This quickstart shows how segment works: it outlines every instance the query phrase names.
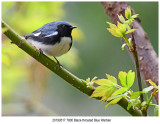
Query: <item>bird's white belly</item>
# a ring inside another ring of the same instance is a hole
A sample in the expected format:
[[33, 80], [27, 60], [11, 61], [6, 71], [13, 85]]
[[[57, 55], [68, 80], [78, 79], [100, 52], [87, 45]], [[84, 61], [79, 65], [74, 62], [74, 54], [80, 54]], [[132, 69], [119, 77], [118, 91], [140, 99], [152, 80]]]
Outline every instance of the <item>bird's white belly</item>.
[[70, 49], [71, 39], [70, 37], [63, 37], [62, 36], [61, 41], [60, 43], [57, 43], [53, 45], [43, 44], [40, 42], [34, 41], [30, 39], [27, 39], [27, 41], [37, 48], [42, 50], [44, 54], [48, 55], [49, 56], [54, 56], [54, 57], [63, 55], [64, 54]]

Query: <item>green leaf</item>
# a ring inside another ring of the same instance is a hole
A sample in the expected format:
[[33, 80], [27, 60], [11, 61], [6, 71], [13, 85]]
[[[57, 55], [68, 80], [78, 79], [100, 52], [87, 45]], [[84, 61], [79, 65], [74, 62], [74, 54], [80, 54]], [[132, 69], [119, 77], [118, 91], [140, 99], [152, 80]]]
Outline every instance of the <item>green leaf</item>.
[[157, 104], [154, 109], [154, 112], [155, 116], [159, 116], [159, 106]]
[[150, 86], [148, 87], [143, 89], [143, 92], [146, 93], [147, 93], [153, 89], [154, 89], [154, 86]]
[[122, 71], [120, 71], [118, 75], [118, 79], [119, 79], [121, 84], [123, 87], [127, 87], [127, 73]]
[[110, 28], [117, 28], [117, 26], [116, 25], [109, 22], [106, 22], [109, 24]]
[[115, 87], [111, 87], [106, 90], [108, 91], [106, 91], [104, 96], [102, 97], [100, 101], [105, 101], [112, 96], [112, 95], [116, 90], [116, 88]]
[[127, 87], [129, 88], [133, 85], [135, 78], [135, 72], [133, 72], [130, 70], [127, 75]]
[[119, 37], [123, 37], [124, 32], [122, 32], [120, 28], [117, 28], [115, 31], [117, 35], [118, 33]]
[[103, 100], [105, 100], [113, 94], [117, 88], [117, 84], [111, 81], [112, 80], [104, 79], [100, 79], [95, 81], [93, 81], [97, 84], [101, 86], [96, 87], [94, 91], [90, 97], [103, 97], [102, 101]]
[[128, 34], [133, 32], [137, 29], [131, 29], [127, 31], [126, 30], [125, 34]]
[[133, 22], [133, 21], [134, 20], [130, 19], [129, 18], [128, 23], [131, 27]]
[[133, 92], [133, 93], [130, 98], [131, 99], [136, 99], [140, 96], [142, 92]]
[[119, 97], [119, 98], [114, 99], [106, 104], [105, 107], [106, 110], [109, 105], [113, 105], [120, 101], [123, 97]]
[[120, 34], [117, 30], [116, 32], [116, 29], [112, 29], [108, 28], [107, 29], [113, 36], [118, 37], [122, 37], [121, 32]]
[[105, 95], [108, 90], [108, 87], [106, 86], [99, 86], [97, 87], [96, 87], [94, 91], [90, 97], [101, 97]]
[[121, 47], [121, 48], [123, 51], [126, 45], [126, 43], [124, 43]]
[[[116, 91], [117, 87], [117, 82], [115, 82], [115, 79], [111, 76], [108, 75], [109, 78], [110, 79], [100, 79], [95, 81], [93, 81], [97, 84], [101, 86], [96, 87], [94, 91], [90, 97], [102, 97], [100, 101], [105, 101], [106, 100]], [[111, 79], [113, 80], [108, 80]]]
[[118, 80], [119, 79], [122, 86], [124, 87], [128, 87], [129, 88], [133, 85], [135, 78], [135, 72], [132, 72], [131, 69], [128, 73], [120, 71], [118, 76]]
[[90, 82], [90, 78], [87, 78], [86, 81], [87, 83]]
[[139, 14], [136, 14], [130, 17], [133, 19], [137, 18]]
[[128, 26], [128, 22], [127, 20], [124, 24], [128, 31], [129, 30], [131, 29], [129, 25]]
[[119, 27], [114, 24], [107, 22], [109, 25], [111, 27], [106, 29], [114, 36], [117, 37], [123, 37], [123, 35], [120, 29], [121, 28], [117, 28]]
[[106, 74], [106, 77], [110, 80], [115, 83], [117, 83], [117, 79], [113, 76]]
[[120, 22], [125, 23], [125, 20], [123, 16], [121, 15], [119, 16], [118, 14], [118, 17], [120, 21]]
[[92, 88], [94, 84], [94, 81], [98, 78], [95, 76], [92, 80], [89, 78], [87, 78], [85, 82], [86, 82], [87, 87]]
[[125, 17], [128, 19], [132, 18], [131, 17], [131, 12], [130, 8], [127, 8], [125, 11]]
[[94, 81], [99, 77], [96, 76], [90, 81]]
[[107, 99], [107, 102], [111, 101], [111, 100], [124, 96], [122, 97], [127, 96], [127, 93], [123, 93], [125, 94], [116, 95], [116, 96], [113, 95]]
[[105, 79], [100, 79], [95, 81], [94, 82], [99, 85], [103, 85], [108, 86], [108, 87], [113, 86], [114, 81], [113, 83], [111, 80]]
[[127, 91], [128, 88], [124, 87], [121, 88], [114, 92], [113, 96], [115, 96], [123, 93]]
[[126, 28], [125, 24], [119, 23], [119, 21], [117, 25], [118, 29], [120, 29], [119, 33], [120, 31], [122, 35], [123, 34], [124, 34], [126, 30]]

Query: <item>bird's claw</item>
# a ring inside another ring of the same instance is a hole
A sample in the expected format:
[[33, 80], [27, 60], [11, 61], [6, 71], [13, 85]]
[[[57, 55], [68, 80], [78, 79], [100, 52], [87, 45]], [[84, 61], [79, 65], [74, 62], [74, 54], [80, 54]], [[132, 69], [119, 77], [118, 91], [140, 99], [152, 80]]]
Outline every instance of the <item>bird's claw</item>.
[[44, 53], [43, 52], [40, 48], [39, 51], [38, 56], [41, 56], [39, 55]]
[[[24, 39], [21, 39], [21, 40], [18, 45], [18, 47], [21, 47], [23, 43]], [[11, 43], [13, 43], [12, 41]]]
[[62, 65], [58, 62], [57, 63], [58, 66], [57, 71], [59, 71]]
[[57, 61], [56, 57], [54, 57], [56, 61], [58, 66], [57, 71], [59, 71], [62, 66], [58, 60]]

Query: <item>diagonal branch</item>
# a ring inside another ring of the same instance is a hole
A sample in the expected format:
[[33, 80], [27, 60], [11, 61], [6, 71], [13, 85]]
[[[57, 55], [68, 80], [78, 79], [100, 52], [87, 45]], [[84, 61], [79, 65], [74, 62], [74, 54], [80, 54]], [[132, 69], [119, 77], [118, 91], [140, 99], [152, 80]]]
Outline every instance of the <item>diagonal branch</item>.
[[[138, 55], [140, 71], [143, 77], [143, 78], [146, 82], [147, 86], [151, 85], [146, 81], [146, 80], [150, 79], [158, 85], [158, 60], [157, 55], [152, 46], [149, 40], [147, 35], [144, 31], [140, 23], [140, 21], [138, 17], [133, 23], [133, 28], [137, 30], [134, 31], [134, 37], [136, 48]], [[125, 2], [103, 2], [101, 3], [106, 13], [110, 18], [113, 23], [116, 24], [119, 20], [117, 14], [120, 15], [121, 13], [124, 17], [125, 10], [127, 7], [131, 7]], [[158, 94], [156, 94], [155, 99], [158, 104]], [[133, 53], [132, 55], [128, 49], [127, 49], [131, 56], [133, 59]], [[135, 14], [135, 11], [131, 8], [133, 14]], [[129, 35], [129, 37], [133, 38], [132, 34]]]
[[60, 67], [59, 69], [59, 67], [56, 62], [55, 62], [51, 59], [45, 55], [44, 54], [40, 54], [39, 56], [39, 50], [32, 46], [33, 45], [28, 44], [26, 40], [22, 39], [22, 37], [20, 36], [12, 29], [3, 21], [2, 22], [2, 26], [3, 28], [7, 28], [7, 29], [4, 33], [12, 42], [18, 46], [20, 45], [20, 47], [18, 48], [20, 48], [31, 56], [42, 64], [53, 72], [55, 73], [69, 83], [73, 86], [75, 87], [86, 94], [90, 95], [89, 94], [91, 93], [91, 89], [86, 87], [86, 84], [80, 79], [65, 69], [66, 68]]
[[[61, 68], [57, 71], [58, 65], [52, 60], [48, 57], [43, 54], [38, 55], [39, 53], [36, 48], [35, 48], [29, 44], [24, 39], [23, 43], [20, 48], [31, 56], [42, 64], [56, 74], [60, 77], [62, 78], [70, 84], [82, 92], [90, 96], [92, 93], [94, 89], [94, 88], [87, 87], [86, 82], [84, 80], [80, 79], [64, 68], [63, 67]], [[7, 29], [4, 33], [10, 40], [18, 46], [20, 42], [23, 39], [12, 29], [3, 21], [2, 22], [2, 28], [7, 28]], [[128, 103], [127, 99], [124, 98], [117, 103], [129, 113], [133, 116], [142, 116], [142, 112], [137, 109], [134, 109], [132, 108], [128, 110], [127, 109]]]

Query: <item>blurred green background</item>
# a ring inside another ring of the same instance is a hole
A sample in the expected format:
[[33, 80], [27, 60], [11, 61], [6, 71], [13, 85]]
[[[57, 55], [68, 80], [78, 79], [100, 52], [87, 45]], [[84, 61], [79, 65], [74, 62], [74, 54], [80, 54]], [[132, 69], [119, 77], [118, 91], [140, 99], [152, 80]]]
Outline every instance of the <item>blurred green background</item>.
[[[99, 2], [2, 2], [2, 19], [12, 27], [16, 32], [22, 36], [30, 33], [45, 24], [54, 21], [65, 20], [78, 27], [78, 28], [73, 31], [73, 46], [68, 53], [58, 58], [62, 65], [74, 74], [80, 78], [85, 79], [96, 76], [99, 78], [104, 78], [106, 73], [117, 77], [119, 71], [127, 71], [131, 70], [135, 71], [133, 63], [129, 55], [126, 51], [122, 51], [121, 48], [122, 43], [119, 38], [114, 37], [105, 29], [109, 26], [105, 22], [110, 20], [104, 12], [103, 8]], [[129, 114], [118, 105], [110, 106], [105, 111], [105, 103], [101, 104], [96, 100], [87, 96], [76, 89], [59, 77], [34, 60], [28, 55], [13, 44], [10, 44], [8, 39], [2, 34], [2, 115], [23, 115], [30, 116], [34, 115], [71, 116], [129, 116]], [[158, 2], [129, 2], [129, 5], [138, 13], [141, 20], [141, 24], [148, 35], [151, 42], [156, 52], [158, 53]], [[137, 91], [137, 82], [132, 86], [133, 90]], [[152, 106], [149, 111], [149, 115], [154, 115]]]

